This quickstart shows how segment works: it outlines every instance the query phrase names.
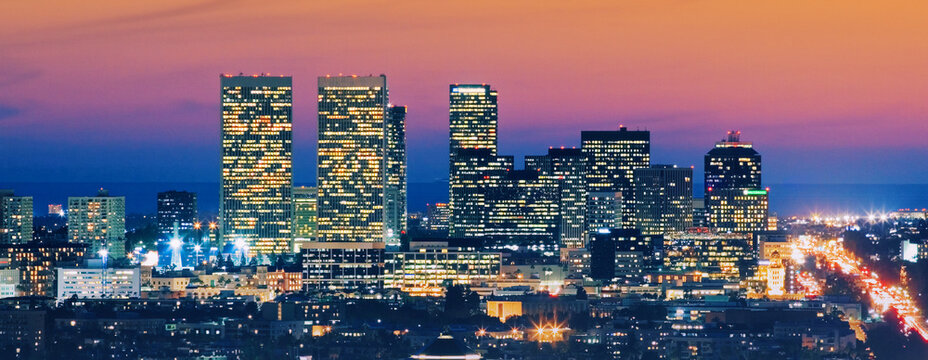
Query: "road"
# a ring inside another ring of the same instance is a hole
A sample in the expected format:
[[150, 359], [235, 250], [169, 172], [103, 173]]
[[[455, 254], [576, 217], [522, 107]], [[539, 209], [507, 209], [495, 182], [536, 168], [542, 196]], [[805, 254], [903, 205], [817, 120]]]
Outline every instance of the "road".
[[[921, 336], [924, 341], [928, 342], [928, 328], [921, 313], [908, 293], [904, 288], [897, 286], [887, 286], [880, 281], [878, 275], [870, 271], [851, 253], [845, 249], [842, 242], [836, 240], [818, 241], [810, 237], [801, 237], [793, 241], [793, 258], [802, 258], [808, 255], [813, 255], [822, 260], [833, 270], [838, 270], [851, 276], [869, 295], [874, 308], [883, 313], [892, 309], [896, 309], [904, 330], [914, 330]], [[797, 279], [806, 291], [807, 296], [816, 296], [821, 295], [820, 283], [808, 273], [804, 272], [799, 275]]]

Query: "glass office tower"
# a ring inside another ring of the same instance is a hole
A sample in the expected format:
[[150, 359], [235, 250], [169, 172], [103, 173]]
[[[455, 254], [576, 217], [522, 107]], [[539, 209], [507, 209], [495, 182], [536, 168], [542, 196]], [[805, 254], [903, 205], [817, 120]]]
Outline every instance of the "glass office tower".
[[290, 252], [292, 213], [291, 193], [292, 186], [292, 78], [285, 76], [242, 76], [222, 75], [221, 80], [222, 124], [222, 156], [220, 198], [220, 227], [223, 241], [237, 245], [243, 253], [250, 257], [263, 255]]

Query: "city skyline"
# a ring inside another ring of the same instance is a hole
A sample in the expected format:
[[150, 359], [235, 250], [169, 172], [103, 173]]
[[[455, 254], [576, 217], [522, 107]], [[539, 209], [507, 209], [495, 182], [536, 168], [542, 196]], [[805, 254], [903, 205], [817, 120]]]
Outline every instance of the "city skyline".
[[572, 1], [274, 1], [258, 3], [233, 0], [86, 1], [40, 0], [0, 5], [0, 219], [0, 357], [20, 359], [385, 359], [394, 360], [615, 359], [925, 359], [928, 349], [928, 164], [928, 111], [923, 94], [928, 94], [928, 2], [746, 2], [742, 0]]
[[[314, 78], [326, 74], [388, 74], [395, 94], [409, 106], [409, 179], [424, 181], [446, 178], [447, 160], [434, 156], [445, 146], [445, 86], [450, 83], [492, 83], [500, 93], [500, 153], [522, 156], [550, 146], [579, 146], [579, 134], [569, 129], [610, 130], [620, 124], [654, 133], [654, 162], [696, 166], [694, 176], [700, 180], [701, 164], [698, 154], [724, 130], [739, 129], [765, 149], [770, 183], [916, 183], [928, 173], [924, 166], [913, 166], [894, 154], [925, 155], [928, 151], [916, 135], [927, 126], [919, 94], [925, 93], [924, 82], [900, 80], [925, 78], [926, 47], [919, 40], [918, 9], [848, 4], [839, 9], [804, 7], [804, 13], [790, 11], [796, 4], [741, 6], [723, 1], [703, 7], [687, 4], [627, 5], [614, 12], [610, 5], [585, 3], [566, 9], [556, 5], [535, 7], [519, 28], [509, 30], [501, 19], [517, 12], [521, 5], [509, 4], [493, 14], [481, 15], [487, 4], [430, 8], [437, 20], [472, 15], [481, 33], [503, 33], [500, 40], [477, 42], [470, 35], [452, 34], [446, 39], [414, 30], [436, 28], [435, 20], [416, 19], [407, 24], [373, 14], [409, 10], [409, 5], [359, 7], [358, 17], [372, 21], [358, 31], [316, 18], [318, 26], [333, 26], [362, 45], [383, 49], [385, 56], [372, 60], [343, 45], [319, 52], [328, 42], [304, 28], [286, 24], [275, 25], [306, 46], [272, 52], [268, 46], [232, 42], [262, 52], [262, 56], [234, 57], [212, 44], [218, 37], [217, 24], [201, 21], [217, 14], [237, 18], [265, 11], [234, 3], [228, 6], [163, 4], [160, 8], [112, 6], [92, 14], [63, 4], [55, 27], [11, 18], [0, 29], [4, 36], [0, 43], [17, 55], [3, 55], [0, 85], [7, 90], [0, 95], [0, 151], [11, 156], [0, 164], [6, 182], [63, 179], [70, 181], [215, 181], [218, 136], [214, 123], [218, 111], [212, 103], [215, 74], [225, 72], [289, 74], [294, 77], [294, 161], [294, 182], [309, 183], [315, 178]], [[588, 41], [576, 45], [549, 24], [571, 26], [596, 38], [620, 25], [624, 34], [610, 42]], [[352, 36], [369, 25], [392, 30], [371, 40]], [[515, 37], [526, 39], [506, 57], [491, 57]], [[292, 12], [314, 19], [318, 4], [292, 8]], [[711, 10], [728, 6], [739, 11], [738, 18]], [[140, 160], [152, 165], [138, 171], [124, 171]], [[676, 12], [690, 12], [685, 22], [670, 22]], [[447, 51], [455, 44], [466, 44], [473, 52]], [[643, 32], [655, 22], [666, 25], [661, 32]], [[877, 27], [855, 21], [865, 14]], [[755, 26], [732, 33], [744, 21]], [[92, 39], [107, 38], [106, 47]], [[375, 43], [408, 44], [387, 47]], [[65, 67], [56, 58], [70, 59]], [[201, 29], [193, 34], [180, 29]], [[642, 16], [654, 20], [643, 25]]]

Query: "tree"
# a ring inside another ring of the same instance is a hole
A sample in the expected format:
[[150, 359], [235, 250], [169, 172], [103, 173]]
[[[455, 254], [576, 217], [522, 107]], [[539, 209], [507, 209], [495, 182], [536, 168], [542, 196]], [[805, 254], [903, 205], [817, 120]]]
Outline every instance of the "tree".
[[148, 250], [156, 250], [157, 248], [158, 232], [156, 224], [148, 224], [143, 227], [134, 229], [126, 233], [125, 237], [126, 249], [130, 249], [135, 246], [139, 245]]
[[466, 287], [462, 285], [454, 285], [447, 288], [445, 294], [445, 303], [444, 316], [451, 318], [464, 318], [469, 317], [476, 312], [480, 302], [479, 297], [476, 293], [471, 291]]
[[588, 299], [588, 295], [583, 286], [577, 286], [577, 289], [576, 298], [580, 300], [586, 300]]

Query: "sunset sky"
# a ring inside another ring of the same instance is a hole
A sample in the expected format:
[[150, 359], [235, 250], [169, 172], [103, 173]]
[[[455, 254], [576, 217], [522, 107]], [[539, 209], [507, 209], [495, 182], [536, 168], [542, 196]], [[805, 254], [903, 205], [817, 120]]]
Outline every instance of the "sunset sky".
[[72, 1], [29, 0], [0, 3], [0, 181], [129, 181], [216, 182], [219, 178], [219, 73], [289, 74], [294, 78], [294, 171], [297, 184], [315, 181], [316, 76], [328, 74], [387, 74], [391, 103], [408, 105], [408, 156], [410, 183], [447, 178], [448, 83], [490, 83], [499, 91], [500, 153], [518, 155], [544, 153], [548, 146], [578, 146], [580, 130], [613, 130], [619, 125], [652, 131], [652, 162], [701, 167], [703, 154], [730, 129], [740, 129], [764, 156], [764, 183], [928, 183], [928, 11], [927, 1], [402, 1]]

